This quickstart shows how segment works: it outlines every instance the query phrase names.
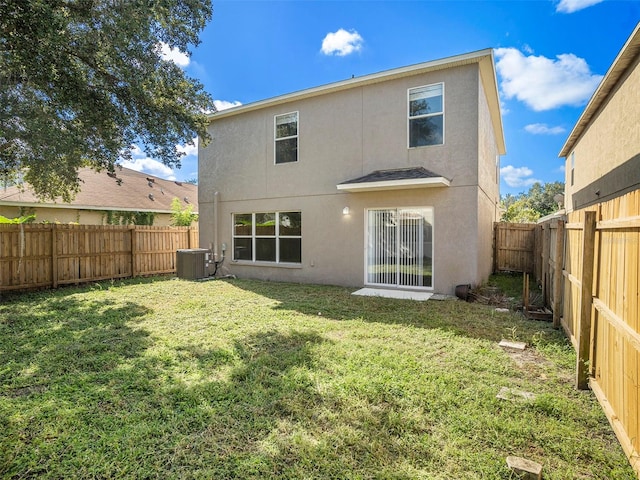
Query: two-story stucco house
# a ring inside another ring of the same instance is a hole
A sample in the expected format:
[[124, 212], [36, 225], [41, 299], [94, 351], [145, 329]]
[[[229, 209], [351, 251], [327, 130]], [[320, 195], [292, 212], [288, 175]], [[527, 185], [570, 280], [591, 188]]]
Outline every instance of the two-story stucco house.
[[488, 278], [492, 267], [492, 227], [498, 215], [499, 187], [499, 155], [506, 153], [492, 50], [484, 50], [346, 80], [245, 105], [211, 114], [209, 130], [213, 142], [199, 151], [200, 246], [211, 246], [220, 256], [223, 243], [226, 248], [226, 266], [237, 276], [272, 280], [453, 293], [457, 284], [476, 284]]
[[565, 204], [568, 212], [612, 199], [640, 188], [640, 22], [626, 42], [588, 103], [558, 155], [565, 158]]

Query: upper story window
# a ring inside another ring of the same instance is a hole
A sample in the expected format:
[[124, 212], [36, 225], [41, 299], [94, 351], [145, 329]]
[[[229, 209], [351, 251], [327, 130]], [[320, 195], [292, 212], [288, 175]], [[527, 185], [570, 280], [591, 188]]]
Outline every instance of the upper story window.
[[436, 84], [409, 89], [408, 108], [408, 123], [409, 147], [417, 147], [433, 145], [442, 145], [444, 142], [444, 83]]
[[298, 112], [287, 113], [275, 116], [275, 163], [278, 164], [284, 163], [297, 162], [298, 158]]
[[571, 159], [570, 178], [570, 185], [573, 186], [574, 184], [574, 179], [575, 159], [575, 152], [572, 152], [571, 155]]

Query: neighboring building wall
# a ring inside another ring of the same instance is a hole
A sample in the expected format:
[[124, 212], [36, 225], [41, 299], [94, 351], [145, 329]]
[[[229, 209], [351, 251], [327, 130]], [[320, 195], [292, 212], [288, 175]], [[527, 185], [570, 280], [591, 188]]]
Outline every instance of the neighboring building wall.
[[[455, 286], [464, 283], [480, 283], [490, 272], [492, 248], [490, 234], [494, 219], [498, 185], [495, 180], [495, 161], [497, 150], [485, 99], [478, 100], [480, 80], [478, 64], [471, 64], [382, 82], [236, 114], [214, 116], [209, 129], [213, 141], [199, 152], [200, 244], [208, 246], [216, 243], [214, 192], [218, 192], [218, 245], [227, 244], [227, 265], [235, 275], [271, 280], [360, 286], [364, 284], [366, 208], [434, 207], [434, 291], [453, 294]], [[244, 265], [232, 261], [232, 213], [302, 211], [302, 264], [298, 266]], [[407, 93], [409, 88], [438, 83], [445, 84], [445, 145], [407, 149]], [[450, 187], [359, 193], [337, 191], [336, 184], [370, 173], [374, 170], [422, 166], [449, 179]], [[299, 111], [299, 162], [274, 166], [274, 115]], [[344, 206], [350, 207], [351, 215], [342, 216]], [[479, 177], [485, 190], [479, 193]], [[479, 155], [484, 165], [479, 167]]]
[[[76, 223], [86, 225], [103, 225], [107, 224], [106, 213], [103, 211], [67, 208], [50, 208], [24, 207], [30, 212], [35, 213], [36, 217], [35, 222], [38, 223], [46, 222], [51, 223]], [[10, 218], [21, 217], [21, 208], [14, 206], [6, 206], [0, 206], [0, 215]], [[171, 215], [163, 213], [155, 213], [153, 226], [169, 226], [171, 221]]]
[[[569, 211], [614, 198], [634, 189], [640, 188], [640, 122], [640, 57], [637, 57], [591, 122], [566, 158], [565, 176], [566, 206]], [[572, 183], [572, 155], [575, 162]]]

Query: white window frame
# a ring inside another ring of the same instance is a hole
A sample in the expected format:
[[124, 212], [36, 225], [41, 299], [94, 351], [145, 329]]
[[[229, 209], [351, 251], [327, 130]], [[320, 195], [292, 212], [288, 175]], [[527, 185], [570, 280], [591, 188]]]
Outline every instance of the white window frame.
[[[406, 103], [407, 107], [407, 148], [410, 149], [430, 147], [437, 147], [445, 145], [445, 82], [437, 82], [436, 83], [412, 87], [407, 90], [407, 99]], [[434, 117], [442, 115], [442, 143], [430, 145], [411, 146], [410, 142], [411, 140], [410, 136], [411, 120], [422, 118]], [[442, 111], [434, 113], [411, 116], [410, 100], [412, 91], [423, 88], [431, 87], [437, 85], [441, 85], [442, 91]]]
[[[274, 115], [274, 120], [273, 124], [274, 132], [274, 165], [285, 165], [293, 163], [297, 163], [299, 160], [299, 146], [300, 118], [299, 111], [293, 111], [285, 113]], [[297, 140], [296, 155], [296, 160], [293, 162], [285, 162], [277, 163], [277, 141], [289, 140], [291, 139], [294, 138]], [[295, 114], [296, 118], [296, 134], [290, 136], [277, 138], [277, 118]]]
[[[298, 213], [302, 216], [302, 210], [291, 210], [281, 211], [276, 211], [239, 212], [232, 213], [231, 217], [232, 247], [232, 262], [241, 264], [286, 265], [302, 266], [302, 231], [300, 235], [290, 235], [280, 236], [280, 215], [284, 213]], [[280, 261], [280, 244], [279, 239], [300, 239], [301, 243], [301, 257], [300, 262], [284, 262]], [[275, 238], [276, 261], [256, 260], [256, 242], [257, 238]], [[276, 218], [275, 225], [275, 235], [256, 235], [256, 215], [263, 214], [269, 214], [274, 213]], [[245, 259], [235, 259], [236, 238], [251, 238], [252, 257], [251, 260]], [[235, 235], [235, 215], [251, 215], [252, 222], [251, 235]]]

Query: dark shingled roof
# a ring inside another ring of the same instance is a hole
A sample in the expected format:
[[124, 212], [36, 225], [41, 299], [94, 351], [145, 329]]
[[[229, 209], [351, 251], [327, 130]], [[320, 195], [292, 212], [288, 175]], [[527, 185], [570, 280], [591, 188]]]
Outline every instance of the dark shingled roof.
[[381, 170], [377, 170], [367, 175], [343, 182], [339, 185], [359, 183], [367, 183], [388, 181], [405, 180], [429, 178], [437, 178], [443, 176], [421, 167], [413, 167], [411, 168]]

